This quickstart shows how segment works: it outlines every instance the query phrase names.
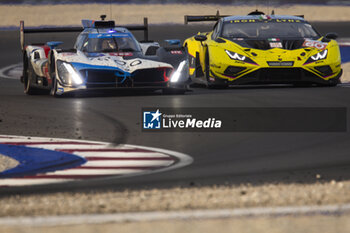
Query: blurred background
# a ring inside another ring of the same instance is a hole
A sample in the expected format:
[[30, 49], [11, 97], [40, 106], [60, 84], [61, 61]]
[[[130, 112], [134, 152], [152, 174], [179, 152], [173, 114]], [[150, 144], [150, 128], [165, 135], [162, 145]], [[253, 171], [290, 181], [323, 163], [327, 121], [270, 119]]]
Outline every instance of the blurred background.
[[108, 19], [114, 19], [118, 25], [137, 24], [143, 23], [143, 18], [148, 16], [148, 21], [150, 25], [161, 24], [184, 24], [184, 15], [214, 15], [219, 10], [220, 14], [225, 15], [244, 15], [257, 9], [269, 15], [274, 10], [275, 14], [286, 15], [305, 15], [306, 20], [313, 22], [350, 22], [350, 1], [338, 0], [304, 0], [300, 5], [300, 1], [292, 0], [287, 1], [277, 0], [265, 0], [261, 1], [253, 0], [220, 0], [216, 1], [200, 0], [144, 0], [146, 1], [134, 0], [129, 1], [123, 0], [111, 0], [104, 1], [82, 0], [71, 1], [63, 0], [20, 0], [14, 1], [0, 0], [0, 28], [18, 29], [20, 19], [24, 20], [27, 27], [35, 27], [47, 25], [53, 26], [72, 25], [81, 25], [81, 19], [99, 19], [99, 15], [106, 14]]
[[[214, 0], [216, 1], [210, 0], [103, 0], [99, 1], [93, 0], [76, 0], [72, 1], [66, 0], [0, 0], [0, 3], [7, 4], [62, 4], [85, 3], [135, 3], [139, 4], [152, 3], [163, 4], [190, 3], [194, 3], [217, 4], [262, 4], [263, 1], [259, 0]], [[319, 4], [336, 5], [350, 5], [350, 2], [346, 0], [302, 0], [304, 1], [296, 0], [265, 0], [269, 4], [281, 5], [290, 4], [300, 4], [302, 1], [302, 4], [316, 4], [321, 5]]]

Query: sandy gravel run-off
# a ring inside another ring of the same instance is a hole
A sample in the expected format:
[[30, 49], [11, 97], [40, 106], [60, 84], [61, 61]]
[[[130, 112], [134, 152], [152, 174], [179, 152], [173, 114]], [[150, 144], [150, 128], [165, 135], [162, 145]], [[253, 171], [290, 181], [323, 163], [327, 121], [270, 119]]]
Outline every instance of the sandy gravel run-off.
[[331, 232], [336, 233], [345, 232], [349, 232], [350, 226], [349, 215], [335, 216], [312, 215], [307, 217], [303, 216], [283, 216], [270, 218], [268, 217], [255, 217], [237, 218], [217, 219], [195, 220], [177, 221], [179, 220], [167, 221], [145, 222], [113, 223], [107, 224], [92, 224], [65, 226], [49, 227], [35, 227], [29, 228], [25, 226], [7, 227], [0, 228], [1, 232], [12, 233], [24, 232], [29, 233], [51, 233], [74, 232], [94, 233], [99, 232], [107, 233], [124, 232], [161, 233], [176, 233], [180, 232], [203, 233], [221, 232], [260, 233], [276, 233], [280, 232], [287, 233], [305, 232], [310, 233]]
[[333, 180], [329, 182], [323, 182], [321, 176], [317, 175], [315, 179], [320, 181], [310, 184], [285, 184], [281, 183], [277, 184], [265, 184], [254, 186], [249, 184], [239, 185], [190, 187], [163, 189], [110, 191], [106, 190], [99, 192], [95, 191], [87, 192], [61, 192], [49, 194], [11, 195], [1, 197], [0, 202], [0, 217], [19, 216], [35, 216], [85, 214], [139, 212], [181, 210], [207, 209], [245, 208], [248, 207], [283, 206], [321, 205], [334, 204], [350, 203], [350, 181], [339, 181]]
[[0, 172], [4, 172], [3, 171], [16, 167], [19, 164], [18, 161], [15, 160], [7, 156], [1, 155], [0, 153]]
[[343, 73], [341, 78], [341, 82], [344, 83], [350, 83], [350, 62], [348, 63], [342, 64]]
[[68, 5], [39, 5], [35, 6], [29, 5], [0, 5], [0, 14], [2, 18], [0, 22], [0, 27], [18, 26], [20, 20], [25, 20], [25, 26], [55, 25], [80, 25], [82, 19], [97, 19], [102, 14], [106, 14], [110, 17], [112, 11], [112, 18], [119, 24], [139, 24], [143, 22], [143, 17], [149, 17], [149, 24], [174, 23], [184, 24], [184, 15], [216, 14], [217, 9], [224, 15], [243, 15], [257, 8], [270, 14], [273, 8], [276, 14], [299, 15], [305, 15], [305, 18], [310, 21], [350, 21], [350, 6], [325, 6], [303, 5], [294, 5], [279, 7], [268, 7], [264, 5], [237, 6], [219, 5], [212, 4], [208, 5], [202, 4], [164, 4], [114, 4], [111, 6], [108, 4], [86, 4], [84, 5], [74, 4]]

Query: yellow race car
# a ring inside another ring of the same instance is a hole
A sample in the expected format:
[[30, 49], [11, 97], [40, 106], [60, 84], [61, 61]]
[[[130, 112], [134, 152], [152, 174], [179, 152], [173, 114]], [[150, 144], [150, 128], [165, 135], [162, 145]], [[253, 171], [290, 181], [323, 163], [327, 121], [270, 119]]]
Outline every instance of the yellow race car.
[[337, 85], [342, 74], [340, 50], [336, 40], [338, 34], [332, 33], [322, 36], [301, 16], [266, 15], [262, 12], [255, 11], [245, 16], [185, 16], [185, 21], [217, 21], [212, 31], [198, 34], [184, 41], [184, 46], [188, 49], [190, 66], [189, 74], [193, 83], [204, 84], [210, 87], [226, 87], [230, 84], [296, 84], [314, 84], [332, 86]]

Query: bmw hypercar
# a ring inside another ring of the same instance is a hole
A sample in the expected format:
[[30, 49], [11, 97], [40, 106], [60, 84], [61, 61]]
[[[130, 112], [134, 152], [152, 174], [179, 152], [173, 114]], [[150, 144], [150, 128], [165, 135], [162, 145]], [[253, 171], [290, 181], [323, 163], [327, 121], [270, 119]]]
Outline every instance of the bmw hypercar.
[[[153, 90], [161, 89], [166, 93], [184, 93], [188, 84], [188, 60], [187, 53], [180, 45], [180, 40], [169, 40], [169, 47], [160, 47], [158, 42], [147, 41], [147, 37], [143, 42], [138, 42], [129, 30], [144, 30], [148, 33], [147, 20], [143, 26], [116, 27], [114, 21], [103, 21], [83, 20], [83, 28], [56, 28], [24, 29], [24, 23], [21, 21], [21, 43], [23, 54], [23, 75], [21, 80], [24, 84], [24, 93], [29, 94], [36, 94], [45, 91], [49, 92], [54, 96], [59, 96], [67, 93], [85, 90], [99, 90], [125, 88], [145, 88]], [[62, 42], [51, 41], [44, 44], [24, 44], [24, 33], [64, 32], [81, 32], [77, 38], [74, 49], [65, 50], [57, 48]]]
[[209, 87], [225, 87], [229, 85], [250, 84], [313, 84], [334, 86], [338, 84], [342, 74], [340, 52], [339, 47], [336, 41], [337, 35], [332, 33], [322, 36], [301, 16], [266, 15], [261, 12], [255, 11], [246, 16], [185, 16], [185, 21], [217, 21], [212, 31], [198, 34], [184, 41], [184, 46], [188, 49], [189, 59], [189, 74], [193, 83], [205, 84]]

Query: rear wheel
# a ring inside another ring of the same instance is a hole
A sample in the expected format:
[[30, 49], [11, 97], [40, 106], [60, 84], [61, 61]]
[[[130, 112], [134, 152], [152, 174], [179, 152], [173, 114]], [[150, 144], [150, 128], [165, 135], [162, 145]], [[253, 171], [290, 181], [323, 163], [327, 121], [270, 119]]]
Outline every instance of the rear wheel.
[[215, 80], [215, 78], [213, 77], [211, 77], [210, 70], [210, 66], [209, 51], [206, 52], [205, 61], [205, 79], [207, 83], [207, 88], [212, 89], [224, 89], [228, 87], [228, 84], [223, 82], [226, 80]]
[[40, 90], [33, 85], [33, 80], [36, 76], [31, 63], [26, 57], [25, 62], [23, 78], [24, 88], [24, 93], [28, 95], [34, 95], [39, 94], [39, 92]]

